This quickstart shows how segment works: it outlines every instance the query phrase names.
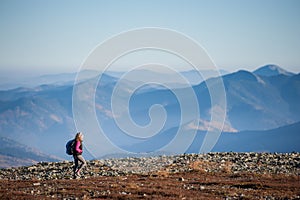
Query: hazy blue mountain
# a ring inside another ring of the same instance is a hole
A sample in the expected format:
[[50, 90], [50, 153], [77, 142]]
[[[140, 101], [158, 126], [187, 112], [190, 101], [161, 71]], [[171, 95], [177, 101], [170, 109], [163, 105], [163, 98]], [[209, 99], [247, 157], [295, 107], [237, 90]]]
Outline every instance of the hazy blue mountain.
[[[10, 90], [20, 88], [33, 88], [37, 87], [41, 85], [53, 85], [57, 86], [70, 85], [74, 84], [75, 79], [78, 72], [72, 73], [50, 74], [38, 76], [33, 77], [13, 79], [8, 77], [10, 75], [0, 75], [0, 90]], [[201, 83], [204, 79], [201, 75], [205, 76], [206, 78], [210, 78], [214, 76], [216, 72], [209, 70], [204, 70], [200, 73], [195, 70], [191, 70], [187, 71], [181, 71], [180, 73], [193, 85]], [[94, 70], [83, 70], [81, 76], [83, 81], [90, 79], [97, 76], [101, 72]], [[151, 73], [155, 75], [164, 77], [169, 74], [164, 73], [151, 71], [147, 70], [138, 70], [137, 74], [138, 73], [140, 77], [147, 76]], [[119, 79], [126, 72], [118, 71], [107, 71], [106, 74], [110, 77], [115, 79]], [[174, 88], [181, 87], [179, 83], [171, 82], [167, 79], [163, 79], [162, 82], [171, 83]], [[224, 75], [230, 73], [224, 70], [220, 70], [220, 75]]]
[[[179, 71], [182, 76], [189, 81], [190, 84], [195, 85], [200, 84], [204, 79], [208, 79], [220, 74], [221, 76], [230, 73], [227, 71], [223, 70], [219, 70], [219, 73], [213, 70], [204, 70], [200, 71], [194, 70], [190, 70], [186, 71]], [[158, 77], [160, 76], [165, 77], [160, 81], [163, 83], [171, 83], [171, 86], [172, 84], [174, 88], [180, 88], [182, 87], [179, 83], [175, 82], [173, 82], [165, 78], [166, 77], [172, 75], [165, 72], [155, 72], [147, 70], [138, 70], [137, 74], [138, 73], [140, 77], [147, 76], [149, 76], [149, 73], [151, 73], [155, 76]], [[112, 77], [119, 78], [126, 73], [125, 72], [119, 71], [110, 71], [106, 73]]]
[[44, 152], [50, 152], [55, 155], [61, 155], [61, 151], [64, 151], [64, 141], [69, 138], [68, 134], [76, 132], [72, 116], [72, 87], [68, 86], [61, 86], [59, 87], [46, 87], [38, 91], [28, 90], [28, 94], [23, 90], [22, 92], [23, 96], [20, 94], [12, 97], [11, 101], [1, 99], [0, 110], [1, 111], [0, 116], [0, 136], [8, 137], [15, 140], [20, 141], [24, 144], [38, 149]]
[[[10, 90], [0, 91], [0, 136], [9, 138], [38, 149], [43, 152], [67, 159], [71, 159], [65, 153], [65, 143], [74, 136], [76, 131], [72, 111], [72, 100], [73, 84], [61, 84], [40, 85], [32, 88], [17, 88]], [[227, 130], [268, 130], [295, 123], [300, 121], [300, 75], [288, 75], [282, 74], [271, 76], [263, 76], [243, 70], [222, 76], [226, 92], [227, 104]], [[138, 125], [145, 126], [150, 122], [149, 111], [152, 105], [157, 104], [163, 105], [168, 117], [161, 132], [150, 141], [127, 137], [115, 124], [111, 108], [111, 96], [118, 79], [109, 75], [103, 74], [96, 92], [96, 111], [99, 121], [111, 140], [117, 141], [118, 145], [133, 149], [135, 143], [142, 150], [149, 151], [164, 145], [177, 130], [180, 119], [180, 104], [172, 91], [163, 87], [147, 86], [141, 88], [132, 94], [128, 88], [136, 83], [129, 80], [121, 85], [121, 96], [131, 94], [129, 109], [132, 118]], [[210, 118], [210, 95], [206, 83], [216, 81], [213, 77], [206, 81], [192, 87], [197, 96], [200, 110], [199, 122], [201, 122], [201, 129], [205, 130], [208, 126]], [[91, 81], [91, 79], [84, 79], [79, 84]], [[173, 89], [183, 91], [187, 89], [179, 87]], [[195, 109], [192, 104], [188, 109]]]
[[55, 161], [59, 161], [60, 159], [55, 157], [44, 154], [40, 152], [40, 151], [30, 147], [24, 145], [18, 142], [9, 139], [4, 137], [0, 137], [0, 168], [13, 167], [28, 165], [31, 165], [38, 162], [45, 161], [49, 161], [53, 162]]
[[[37, 87], [41, 85], [54, 85], [58, 86], [67, 85], [73, 85], [75, 79], [77, 74], [77, 72], [72, 73], [51, 74], [50, 74], [33, 77], [16, 80], [14, 79], [2, 78], [4, 79], [0, 81], [0, 90], [9, 90], [19, 88], [33, 88]], [[82, 77], [82, 81], [87, 80], [96, 76], [99, 72], [94, 70], [85, 70], [81, 73], [83, 73]]]
[[[218, 141], [214, 147], [212, 151], [217, 152], [272, 152], [300, 152], [300, 122], [294, 124], [274, 129], [263, 131], [243, 131], [234, 133], [230, 132], [223, 132], [220, 137]], [[205, 133], [203, 132], [199, 132], [194, 142], [190, 147], [187, 152], [192, 153], [199, 152]]]
[[[217, 152], [230, 152], [228, 151], [237, 152], [283, 152], [281, 153], [290, 152], [300, 152], [300, 122], [286, 126], [274, 129], [262, 131], [252, 131], [230, 132], [222, 132], [222, 133], [212, 151]], [[165, 145], [169, 142], [171, 138], [174, 138], [176, 134], [177, 128], [171, 128], [171, 129], [163, 131], [162, 134], [158, 135], [156, 139], [152, 138], [148, 140], [142, 141], [130, 146], [124, 147], [123, 148], [129, 151], [136, 151], [137, 149], [141, 152], [153, 152], [150, 150], [156, 150]], [[187, 149], [186, 153], [199, 153], [202, 144], [207, 131], [198, 131], [193, 142]], [[161, 152], [159, 151], [155, 154], [164, 154], [168, 153], [170, 154], [173, 152]]]
[[247, 71], [239, 71], [237, 72], [223, 76], [224, 84], [226, 89], [227, 103], [227, 111], [229, 119], [233, 127], [239, 130], [265, 130], [282, 126], [300, 121], [299, 110], [299, 105], [295, 102], [300, 101], [300, 75], [289, 76], [283, 75], [267, 77], [263, 76], [259, 76]]
[[263, 66], [254, 71], [253, 73], [257, 75], [266, 76], [272, 76], [283, 75], [290, 76], [295, 75], [291, 72], [287, 72], [289, 71], [285, 70], [282, 68], [276, 65], [267, 65]]
[[[40, 150], [49, 154], [58, 156], [69, 160], [72, 157], [65, 155], [65, 142], [74, 137], [76, 130], [73, 118], [72, 107], [72, 99], [73, 85], [42, 85], [34, 88], [21, 88], [5, 91], [0, 91], [0, 136], [6, 137], [18, 141], [22, 141], [22, 144], [39, 149]], [[104, 75], [103, 74], [102, 78], [108, 86], [113, 85], [114, 78]]]
[[222, 133], [222, 134], [213, 150], [213, 151], [220, 152], [230, 151], [237, 152], [294, 152], [292, 151], [299, 152], [300, 150], [300, 122], [294, 124], [282, 127], [275, 129], [264, 131], [244, 131], [236, 133]]
[[[203, 70], [199, 72], [195, 70], [188, 70], [190, 71], [185, 71], [181, 72], [184, 77], [188, 80], [194, 85], [200, 84], [202, 82], [206, 79], [212, 78], [217, 74], [219, 74], [215, 71], [211, 70]], [[227, 74], [230, 73], [224, 70], [219, 70], [220, 76], [222, 76]]]
[[[222, 76], [225, 88], [227, 103], [227, 119], [232, 128], [238, 130], [265, 130], [282, 126], [300, 121], [299, 111], [299, 104], [295, 102], [300, 101], [300, 92], [299, 75], [289, 76], [283, 75], [273, 76], [271, 77], [259, 76], [244, 70], [240, 70], [240, 71]], [[139, 100], [140, 104], [152, 105], [151, 101], [157, 97], [162, 101], [166, 108], [170, 109], [170, 113], [174, 113], [175, 109], [178, 109], [179, 105], [175, 98], [165, 90], [158, 90], [156, 91], [152, 91], [145, 94], [137, 94], [133, 100]], [[207, 80], [207, 81], [193, 87], [193, 89], [197, 95], [201, 118], [203, 120], [210, 120], [210, 110], [211, 104], [209, 91], [207, 87], [207, 83], [213, 84], [216, 79], [212, 78]], [[146, 109], [142, 113], [146, 113], [147, 109]], [[138, 121], [143, 118], [138, 117]], [[149, 109], [149, 106], [144, 107]], [[139, 109], [137, 106], [135, 109]]]
[[[226, 129], [239, 130], [266, 130], [280, 127], [300, 121], [299, 108], [300, 95], [299, 75], [290, 76], [282, 75], [269, 77], [259, 76], [247, 71], [242, 70], [237, 72], [223, 76], [227, 99], [227, 107], [228, 119], [230, 126]], [[137, 93], [132, 96], [129, 108], [131, 116], [134, 122], [142, 126], [146, 125], [151, 122], [148, 114], [151, 106], [155, 104], [159, 104], [164, 105], [168, 118], [163, 129], [157, 136], [148, 141], [132, 138], [123, 133], [116, 125], [113, 119], [104, 114], [112, 112], [108, 106], [106, 111], [98, 110], [98, 115], [102, 122], [104, 130], [109, 133], [109, 138], [120, 146], [124, 146], [125, 149], [131, 151], [136, 148], [142, 151], [152, 150], [161, 147], [172, 138], [178, 129], [180, 110], [179, 102], [171, 91], [164, 89], [160, 89], [141, 93]], [[210, 115], [210, 97], [206, 82], [193, 87], [198, 99], [202, 122], [205, 124], [206, 119], [209, 123]], [[98, 96], [107, 96], [103, 92]], [[206, 81], [215, 81], [213, 78]], [[183, 87], [178, 90], [184, 90]], [[194, 107], [189, 108], [194, 110]]]

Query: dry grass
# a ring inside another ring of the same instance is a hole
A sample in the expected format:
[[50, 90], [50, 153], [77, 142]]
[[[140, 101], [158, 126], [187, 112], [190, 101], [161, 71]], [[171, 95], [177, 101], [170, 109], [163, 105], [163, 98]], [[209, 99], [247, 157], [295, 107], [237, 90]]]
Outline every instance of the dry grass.
[[[270, 176], [253, 174], [253, 173], [235, 174], [229, 173], [231, 163], [224, 163], [217, 166], [217, 163], [197, 162], [189, 164], [194, 170], [189, 172], [175, 173], [171, 173], [166, 170], [162, 170], [153, 175], [132, 175], [116, 177], [110, 177], [100, 176], [96, 178], [92, 178], [75, 180], [60, 180], [38, 181], [26, 181], [18, 181], [0, 180], [0, 199], [45, 199], [50, 198], [61, 199], [65, 198], [70, 199], [144, 199], [223, 199], [227, 197], [235, 199], [266, 199], [266, 197], [274, 197], [274, 199], [291, 199], [300, 198], [300, 183], [297, 176], [290, 176], [282, 174], [275, 174]], [[224, 172], [214, 173], [200, 173], [207, 165], [211, 165], [222, 168]]]
[[156, 176], [163, 177], [167, 177], [171, 174], [170, 173], [168, 170], [164, 169], [165, 170], [160, 170], [153, 174], [151, 175], [155, 177]]
[[207, 170], [213, 171], [217, 171], [225, 173], [230, 173], [232, 172], [232, 168], [233, 164], [232, 162], [228, 162], [228, 161], [220, 163], [205, 161], [197, 161], [193, 162], [189, 165], [190, 169], [191, 169], [197, 172], [202, 173], [206, 173], [209, 171]]

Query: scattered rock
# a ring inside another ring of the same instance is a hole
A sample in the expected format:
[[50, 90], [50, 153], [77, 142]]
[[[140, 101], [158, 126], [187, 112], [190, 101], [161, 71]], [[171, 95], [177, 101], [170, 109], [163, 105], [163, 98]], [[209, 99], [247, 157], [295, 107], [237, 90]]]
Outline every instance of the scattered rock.
[[181, 177], [177, 179], [180, 181], [184, 181], [184, 179], [185, 178]]
[[[154, 178], [156, 176], [154, 172], [165, 171], [168, 173], [175, 173], [197, 171], [208, 173], [216, 173], [218, 172], [236, 174], [247, 172], [262, 174], [287, 174], [299, 176], [300, 170], [300, 153], [241, 153], [228, 152], [224, 153], [192, 154], [187, 154], [168, 156], [125, 158], [87, 161], [87, 168], [83, 171], [83, 177], [87, 178], [91, 177], [108, 176], [118, 177], [119, 176], [126, 176], [134, 174], [145, 175], [152, 174]], [[64, 161], [62, 162], [41, 162], [35, 165], [27, 167], [0, 169], [0, 179], [13, 180], [45, 180], [68, 179], [72, 179], [72, 170], [73, 162]], [[178, 181], [185, 181], [182, 176]]]

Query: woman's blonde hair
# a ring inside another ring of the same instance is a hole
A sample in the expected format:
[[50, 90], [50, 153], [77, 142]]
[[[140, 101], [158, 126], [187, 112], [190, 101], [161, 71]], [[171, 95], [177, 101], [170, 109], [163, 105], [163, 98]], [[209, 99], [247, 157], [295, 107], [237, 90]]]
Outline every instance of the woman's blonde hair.
[[75, 137], [76, 142], [77, 141], [81, 141], [80, 135], [81, 137], [82, 133], [80, 132], [78, 132]]

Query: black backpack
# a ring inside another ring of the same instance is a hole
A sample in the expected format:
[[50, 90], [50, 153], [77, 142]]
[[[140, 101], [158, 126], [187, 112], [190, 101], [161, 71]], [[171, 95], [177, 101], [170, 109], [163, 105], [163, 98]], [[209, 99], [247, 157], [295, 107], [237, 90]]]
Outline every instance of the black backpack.
[[74, 154], [75, 146], [75, 139], [71, 139], [73, 140], [69, 140], [66, 145], [66, 153], [69, 155], [73, 155]]

